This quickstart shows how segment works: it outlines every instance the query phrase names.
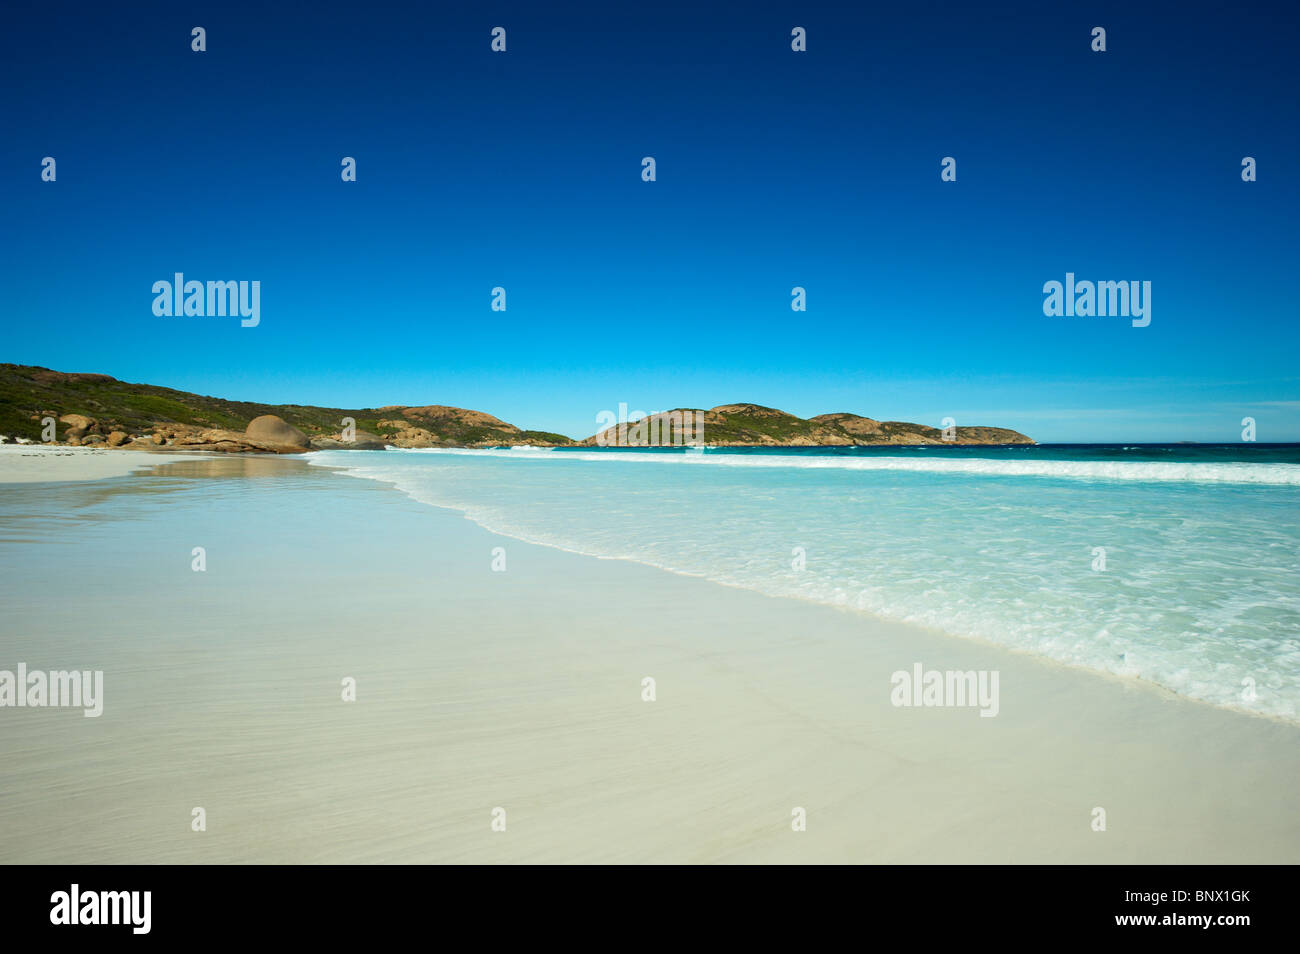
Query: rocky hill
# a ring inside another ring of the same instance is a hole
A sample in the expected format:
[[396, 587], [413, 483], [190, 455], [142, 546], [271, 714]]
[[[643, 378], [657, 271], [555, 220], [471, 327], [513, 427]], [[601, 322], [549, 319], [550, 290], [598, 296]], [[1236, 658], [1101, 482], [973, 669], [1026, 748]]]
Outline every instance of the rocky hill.
[[[59, 372], [39, 367], [0, 363], [0, 435], [34, 441], [42, 440], [42, 420], [53, 418], [60, 443], [239, 451], [299, 452], [315, 448], [447, 447], [608, 445], [676, 442], [674, 428], [702, 420], [703, 443], [715, 446], [904, 445], [947, 443], [938, 428], [904, 422], [880, 421], [849, 413], [823, 414], [807, 419], [757, 404], [727, 404], [708, 409], [678, 409], [651, 417], [644, 432], [626, 424], [621, 437], [616, 427], [578, 442], [559, 434], [519, 428], [484, 412], [440, 405], [348, 409], [231, 401], [157, 386], [126, 383], [104, 374]], [[955, 444], [1033, 444], [1032, 439], [1005, 427], [957, 427]], [[354, 420], [355, 436], [342, 433], [344, 418]]]
[[[256, 418], [272, 414], [303, 433], [313, 447], [339, 446], [345, 416], [355, 421], [357, 443], [346, 446], [382, 446], [387, 443], [405, 447], [530, 445], [549, 446], [572, 444], [564, 435], [521, 429], [482, 412], [444, 406], [350, 409], [231, 401], [157, 386], [125, 383], [104, 374], [66, 373], [39, 367], [0, 363], [0, 434], [40, 441], [43, 418], [54, 417], [59, 442], [119, 445], [147, 439], [155, 446], [183, 446], [190, 449], [269, 450], [258, 442], [291, 447], [248, 434], [247, 427]], [[240, 437], [253, 439], [238, 447]]]
[[[703, 418], [703, 443], [712, 446], [777, 446], [967, 444], [1033, 444], [1032, 438], [1011, 429], [982, 426], [960, 426], [955, 429], [955, 441], [943, 441], [941, 429], [907, 422], [880, 421], [850, 413], [830, 413], [804, 419], [780, 410], [755, 404], [729, 404], [707, 409], [678, 409], [651, 416], [643, 430], [637, 431], [634, 425], [624, 425], [621, 439], [617, 425], [580, 442], [587, 446], [615, 446], [638, 443], [642, 436], [671, 433], [675, 437], [679, 421], [683, 423], [689, 439], [693, 423]], [[661, 437], [660, 442], [669, 443], [669, 439]]]

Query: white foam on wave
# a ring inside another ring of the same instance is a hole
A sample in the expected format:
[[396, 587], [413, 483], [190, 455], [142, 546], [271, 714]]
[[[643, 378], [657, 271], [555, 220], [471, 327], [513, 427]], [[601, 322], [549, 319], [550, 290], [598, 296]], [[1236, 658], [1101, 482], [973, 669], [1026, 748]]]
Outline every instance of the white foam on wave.
[[446, 455], [460, 455], [612, 463], [650, 463], [693, 466], [823, 469], [859, 471], [889, 471], [996, 477], [1036, 477], [1060, 479], [1218, 483], [1300, 486], [1300, 464], [1232, 462], [1160, 462], [1028, 460], [1000, 460], [984, 458], [938, 459], [934, 458], [809, 456], [780, 455], [643, 453], [634, 451], [600, 452], [557, 451], [553, 448], [518, 447], [497, 449], [452, 449], [438, 448], [404, 449], [400, 453]]
[[[993, 501], [968, 519], [931, 516], [924, 485], [893, 496], [887, 509], [869, 508], [852, 495], [804, 496], [819, 486], [811, 472], [790, 471], [806, 512], [769, 504], [775, 486], [765, 480], [756, 495], [737, 490], [738, 472], [703, 471], [719, 481], [690, 483], [679, 497], [655, 471], [641, 475], [675, 519], [623, 507], [621, 499], [644, 490], [597, 468], [562, 476], [552, 468], [515, 469], [502, 451], [411, 450], [405, 454], [321, 452], [319, 461], [356, 476], [389, 483], [421, 503], [457, 510], [486, 529], [528, 542], [604, 559], [621, 559], [765, 593], [844, 607], [1014, 648], [1082, 667], [1143, 679], [1212, 703], [1296, 721], [1300, 708], [1300, 595], [1290, 583], [1294, 529], [1249, 508], [1270, 507], [1262, 494], [1233, 517], [1188, 521], [1185, 503], [1155, 504], [1139, 485], [1125, 486], [1153, 508], [1146, 521], [1105, 524], [1108, 515], [1134, 504], [1117, 486], [1094, 485], [1091, 491], [1042, 484], [1046, 497], [1027, 497], [1011, 482], [966, 487], [975, 500]], [[783, 560], [753, 557], [794, 536], [817, 543], [817, 574], [790, 575]], [[552, 460], [684, 460], [656, 454], [588, 454], [529, 449], [518, 456]], [[1094, 531], [1108, 546], [1118, 574], [1098, 574], [1089, 568]], [[1259, 699], [1240, 699], [1245, 677], [1261, 680]], [[1070, 557], [1056, 544], [1081, 540], [1079, 552]], [[1071, 507], [1060, 508], [1061, 492], [1070, 493]], [[470, 464], [474, 457], [489, 465], [481, 472]], [[1208, 540], [1215, 540], [1212, 559], [1205, 555]], [[1024, 500], [1009, 511], [1002, 503]]]

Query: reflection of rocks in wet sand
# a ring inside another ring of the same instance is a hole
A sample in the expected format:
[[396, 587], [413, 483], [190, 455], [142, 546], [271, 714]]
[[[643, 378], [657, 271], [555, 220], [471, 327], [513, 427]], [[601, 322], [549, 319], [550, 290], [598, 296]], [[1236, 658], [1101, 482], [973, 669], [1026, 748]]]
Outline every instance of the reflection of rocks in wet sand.
[[142, 476], [186, 478], [275, 477], [299, 475], [312, 467], [306, 461], [273, 457], [256, 454], [224, 454], [200, 459], [191, 459], [160, 463], [138, 474]]

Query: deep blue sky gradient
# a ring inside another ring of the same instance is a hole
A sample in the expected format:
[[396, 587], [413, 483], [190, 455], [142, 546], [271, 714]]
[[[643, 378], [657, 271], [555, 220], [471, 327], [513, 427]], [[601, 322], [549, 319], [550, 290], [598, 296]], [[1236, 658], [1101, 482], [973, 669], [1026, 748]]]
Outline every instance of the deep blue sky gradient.
[[[346, 406], [445, 403], [485, 410], [518, 425], [586, 436], [603, 408], [660, 409], [752, 400], [804, 415], [847, 410], [879, 418], [1012, 426], [1044, 441], [1238, 440], [1244, 415], [1257, 418], [1260, 440], [1300, 440], [1300, 333], [1296, 303], [1300, 161], [1296, 14], [1281, 4], [843, 4], [316, 4], [22, 4], [7, 11], [0, 41], [2, 360], [86, 371], [238, 399]], [[151, 284], [180, 270], [191, 279], [260, 279], [262, 324], [244, 330], [235, 319], [154, 317]], [[1045, 318], [1041, 286], [1069, 271], [1090, 279], [1152, 281], [1152, 325], [1136, 330], [1123, 318]], [[808, 288], [808, 313], [790, 311], [791, 286]], [[790, 52], [792, 26], [808, 28], [809, 52]], [[490, 28], [507, 27], [508, 53], [490, 52]], [[958, 182], [940, 182], [940, 158], [958, 158]], [[357, 157], [358, 182], [340, 182], [341, 157]], [[1089, 50], [1091, 27], [1107, 27], [1108, 52]], [[207, 28], [208, 52], [190, 51], [190, 27]], [[1240, 159], [1258, 159], [1259, 182], [1241, 182]], [[488, 309], [494, 285], [508, 289], [508, 312]], [[643, 155], [657, 157], [658, 182], [640, 181]], [[58, 159], [58, 182], [39, 180], [44, 155]]]

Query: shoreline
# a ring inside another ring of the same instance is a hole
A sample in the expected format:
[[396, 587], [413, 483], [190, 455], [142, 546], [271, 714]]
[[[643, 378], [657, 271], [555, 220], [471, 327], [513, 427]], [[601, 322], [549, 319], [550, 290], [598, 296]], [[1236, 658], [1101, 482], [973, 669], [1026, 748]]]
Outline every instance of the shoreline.
[[[282, 861], [1144, 861], [1296, 860], [1300, 853], [1295, 725], [1199, 702], [1138, 680], [1091, 678], [1101, 673], [840, 608], [753, 592], [624, 560], [593, 558], [498, 534], [453, 511], [293, 458], [256, 455], [255, 477], [231, 454], [185, 459], [156, 454], [154, 471], [118, 480], [12, 488], [21, 508], [65, 506], [91, 492], [105, 499], [91, 540], [74, 526], [50, 530], [63, 552], [24, 542], [29, 559], [3, 587], [11, 602], [34, 581], [81, 571], [103, 603], [90, 621], [72, 604], [15, 608], [4, 660], [104, 668], [108, 704], [98, 720], [26, 710], [0, 741], [0, 755], [18, 770], [0, 805], [0, 852], [7, 860]], [[888, 676], [919, 661], [929, 668], [1000, 671], [1001, 713], [986, 720], [970, 709], [893, 707]], [[209, 572], [190, 573], [188, 544], [208, 541]], [[205, 805], [213, 822], [202, 836], [187, 831], [190, 805]], [[338, 677], [356, 675], [361, 702], [338, 701]], [[95, 768], [96, 745], [109, 745], [126, 763]], [[509, 834], [489, 831], [492, 807], [508, 807]], [[789, 830], [793, 806], [808, 809], [807, 832]], [[1089, 829], [1092, 808], [1106, 807], [1108, 831]], [[657, 678], [658, 699], [643, 703], [641, 679]], [[493, 547], [507, 552], [507, 572], [489, 570]], [[109, 567], [101, 559], [103, 540], [123, 548]], [[88, 852], [76, 829], [104, 836]], [[136, 529], [126, 541], [111, 532], [126, 520]], [[13, 760], [33, 750], [47, 753], [42, 762]], [[284, 603], [284, 590], [310, 597]]]
[[[310, 458], [316, 451], [295, 455], [253, 452], [185, 451], [181, 448], [134, 449], [133, 459], [119, 460], [109, 451], [132, 448], [92, 448], [42, 444], [38, 445], [0, 445], [0, 485], [94, 481], [130, 475], [150, 467], [182, 461], [226, 460], [297, 460], [326, 471], [336, 471], [350, 477], [381, 483], [418, 504], [459, 516], [491, 535], [588, 559], [621, 562], [774, 599], [790, 599], [798, 603], [834, 610], [881, 624], [902, 626], [926, 632], [936, 637], [974, 643], [994, 651], [1010, 653], [1052, 667], [1102, 678], [1120, 685], [1146, 689], [1162, 696], [1236, 714], [1262, 719], [1288, 726], [1300, 727], [1300, 720], [1264, 711], [1211, 701], [1182, 693], [1153, 680], [1061, 660], [1020, 647], [1000, 644], [978, 636], [958, 635], [920, 622], [892, 620], [855, 607], [834, 605], [797, 595], [774, 596], [737, 584], [630, 557], [613, 557], [562, 546], [488, 526], [459, 508], [422, 501], [393, 482], [350, 472], [344, 463], [318, 463]], [[479, 448], [433, 448], [453, 450], [475, 450]], [[20, 463], [18, 457], [30, 459]]]
[[[999, 643], [981, 636], [954, 633], [920, 621], [892, 619], [863, 608], [825, 602], [798, 594], [772, 594], [747, 586], [631, 556], [612, 556], [566, 546], [485, 523], [465, 509], [424, 500], [400, 486], [394, 480], [351, 471], [345, 462], [321, 462], [306, 460], [309, 465], [337, 471], [346, 476], [380, 483], [422, 505], [460, 516], [486, 532], [508, 539], [546, 548], [587, 559], [621, 562], [769, 598], [793, 600], [798, 603], [837, 611], [882, 625], [899, 626], [924, 632], [936, 637], [973, 643], [993, 651], [1010, 653], [1048, 666], [1105, 679], [1121, 686], [1145, 689], [1161, 696], [1222, 711], [1266, 720], [1290, 727], [1300, 728], [1300, 718], [1211, 700], [1180, 692], [1159, 682], [1135, 674], [1121, 673], [1052, 657], [1029, 648]], [[414, 452], [436, 452], [444, 449], [420, 449]]]

